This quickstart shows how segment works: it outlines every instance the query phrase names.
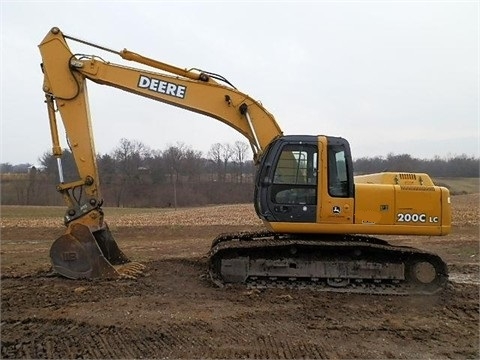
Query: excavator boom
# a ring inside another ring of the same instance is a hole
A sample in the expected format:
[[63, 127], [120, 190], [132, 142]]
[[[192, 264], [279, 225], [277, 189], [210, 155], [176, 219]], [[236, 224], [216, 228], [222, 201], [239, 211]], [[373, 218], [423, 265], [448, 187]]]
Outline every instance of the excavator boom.
[[[62, 104], [59, 108], [64, 123], [82, 123], [87, 130], [72, 131], [89, 137], [90, 143], [85, 140], [86, 148], [81, 151], [82, 155], [92, 147], [91, 127], [86, 112], [68, 114], [65, 105], [88, 111], [88, 99], [86, 91], [86, 80], [121, 89], [134, 94], [149, 98], [214, 118], [231, 127], [246, 137], [250, 143], [255, 157], [259, 158], [263, 149], [274, 139], [282, 135], [282, 131], [273, 116], [257, 101], [234, 88], [221, 76], [195, 70], [184, 70], [140, 55], [126, 50], [118, 52], [101, 47], [101, 49], [115, 53], [127, 60], [148, 66], [160, 71], [148, 71], [106, 62], [97, 56], [73, 55], [66, 42], [66, 38], [57, 28], [53, 28], [39, 46], [42, 55], [45, 80], [44, 91]], [[220, 84], [213, 76], [222, 80], [226, 84]], [[73, 134], [67, 130], [69, 137]]]

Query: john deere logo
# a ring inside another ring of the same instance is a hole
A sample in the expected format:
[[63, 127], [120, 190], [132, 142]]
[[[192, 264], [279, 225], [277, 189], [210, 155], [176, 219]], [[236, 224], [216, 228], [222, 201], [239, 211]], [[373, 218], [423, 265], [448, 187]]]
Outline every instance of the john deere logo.
[[143, 75], [140, 75], [138, 83], [138, 88], [146, 89], [163, 94], [184, 99], [186, 91], [186, 87], [172, 83], [153, 78], [148, 77]]

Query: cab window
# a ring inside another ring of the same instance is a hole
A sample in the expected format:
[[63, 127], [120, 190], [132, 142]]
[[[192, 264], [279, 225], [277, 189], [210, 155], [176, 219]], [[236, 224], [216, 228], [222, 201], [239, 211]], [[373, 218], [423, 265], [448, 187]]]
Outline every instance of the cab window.
[[344, 146], [340, 145], [329, 145], [328, 148], [328, 186], [329, 194], [334, 197], [349, 197], [348, 171], [347, 164], [346, 152]]
[[279, 157], [275, 169], [271, 197], [272, 202], [280, 204], [305, 204], [312, 205], [316, 204], [317, 175], [318, 169], [318, 153], [316, 145], [296, 144], [289, 144], [284, 147]]

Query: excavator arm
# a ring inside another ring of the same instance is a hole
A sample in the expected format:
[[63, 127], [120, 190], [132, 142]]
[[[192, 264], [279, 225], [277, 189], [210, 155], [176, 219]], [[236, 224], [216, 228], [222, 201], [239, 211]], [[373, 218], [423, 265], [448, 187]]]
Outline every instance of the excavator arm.
[[[112, 269], [113, 265], [123, 265], [130, 262], [120, 250], [104, 221], [95, 148], [88, 101], [87, 80], [119, 89], [211, 117], [220, 121], [236, 130], [247, 138], [254, 154], [254, 159], [258, 161], [267, 145], [283, 133], [274, 118], [260, 103], [235, 88], [222, 76], [193, 69], [189, 71], [151, 59], [127, 50], [116, 51], [65, 35], [57, 28], [52, 28], [39, 46], [42, 58], [42, 70], [44, 74], [43, 89], [46, 97], [54, 155], [58, 162], [60, 182], [57, 187], [68, 207], [64, 219], [67, 226], [67, 233], [55, 242], [51, 250], [53, 268], [62, 275], [73, 278], [84, 277], [115, 277], [120, 273], [120, 269]], [[60, 159], [62, 152], [58, 133], [56, 113], [59, 113], [65, 129], [68, 143], [74, 157], [80, 180], [65, 183]], [[151, 70], [128, 67], [108, 62], [95, 55], [72, 54], [66, 40], [75, 41], [113, 53], [124, 59], [140, 65], [148, 66]]]

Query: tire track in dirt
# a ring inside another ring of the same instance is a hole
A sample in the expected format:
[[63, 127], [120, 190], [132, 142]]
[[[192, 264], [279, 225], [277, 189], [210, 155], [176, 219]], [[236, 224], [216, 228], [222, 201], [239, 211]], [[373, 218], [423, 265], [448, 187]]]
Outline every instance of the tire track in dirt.
[[304, 341], [295, 342], [291, 341], [278, 341], [272, 336], [260, 337], [254, 341], [250, 341], [231, 343], [204, 353], [202, 354], [202, 358], [236, 359], [243, 358], [274, 359], [283, 359], [306, 358], [325, 359], [329, 358], [323, 349], [323, 347], [316, 344], [311, 344]]
[[480, 267], [479, 263], [465, 263], [461, 264], [455, 263], [451, 263], [453, 264], [449, 264], [449, 280], [456, 283], [463, 284], [467, 284], [480, 285]]
[[[284, 323], [280, 320], [276, 319], [277, 315], [256, 313], [256, 315], [239, 317], [235, 316], [224, 320], [222, 325], [224, 328], [224, 334], [222, 338], [222, 343], [223, 351], [218, 351], [212, 355], [221, 358], [246, 358], [281, 359], [304, 358], [329, 358], [325, 349], [328, 348], [321, 338], [305, 340], [302, 336], [305, 332], [304, 328], [300, 324], [294, 327], [290, 327], [288, 336], [285, 337]], [[230, 344], [229, 348], [225, 349], [225, 343]]]
[[[175, 325], [165, 328], [161, 326], [157, 329], [133, 328], [125, 328], [114, 326], [101, 326], [75, 322], [68, 320], [26, 319], [21, 322], [6, 321], [2, 322], [1, 358], [34, 358], [38, 359], [47, 358], [110, 358], [114, 359], [127, 358], [139, 358], [176, 357], [182, 354], [188, 355], [190, 349], [207, 347], [207, 341], [201, 338], [197, 338], [198, 334], [208, 332], [204, 324], [196, 322], [185, 325]], [[10, 337], [9, 333], [21, 333], [25, 335], [20, 338]]]
[[[1, 358], [5, 359], [32, 358], [38, 359], [51, 358], [102, 358], [107, 359], [171, 357], [176, 358], [191, 358], [193, 354], [201, 354], [201, 358], [240, 358], [244, 357], [270, 359], [311, 358], [328, 358], [323, 345], [302, 340], [295, 336], [290, 339], [279, 339], [273, 334], [259, 335], [255, 338], [251, 336], [252, 332], [247, 329], [243, 336], [237, 336], [240, 332], [234, 331], [234, 325], [226, 333], [226, 337], [211, 337], [212, 330], [208, 324], [196, 321], [188, 324], [166, 326], [161, 324], [158, 329], [134, 328], [125, 328], [114, 326], [101, 326], [67, 320], [54, 320], [29, 318], [20, 322], [8, 321], [2, 322]], [[23, 333], [22, 339], [9, 336], [10, 333]], [[264, 324], [266, 329], [274, 324]], [[258, 333], [259, 329], [255, 329], [253, 333]]]

